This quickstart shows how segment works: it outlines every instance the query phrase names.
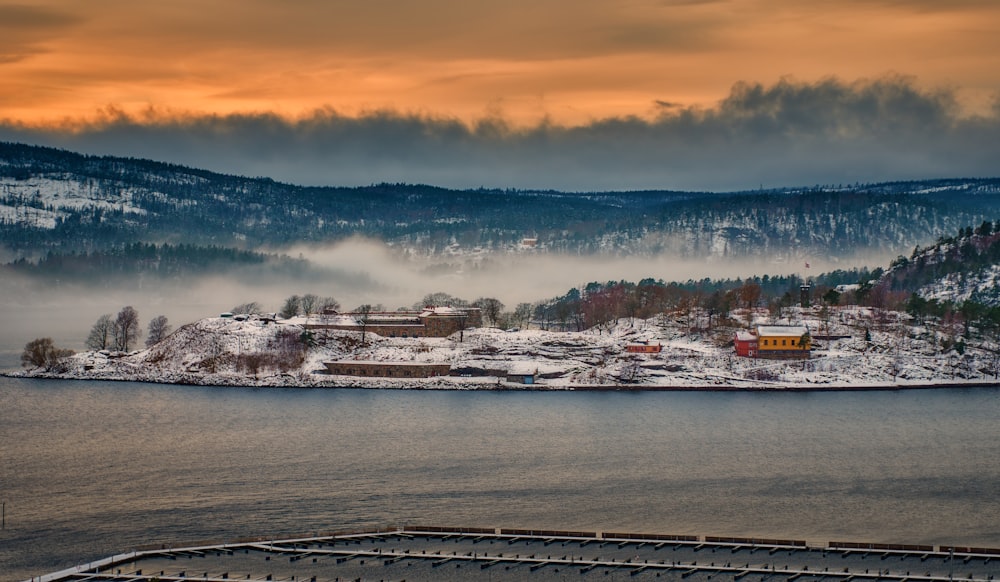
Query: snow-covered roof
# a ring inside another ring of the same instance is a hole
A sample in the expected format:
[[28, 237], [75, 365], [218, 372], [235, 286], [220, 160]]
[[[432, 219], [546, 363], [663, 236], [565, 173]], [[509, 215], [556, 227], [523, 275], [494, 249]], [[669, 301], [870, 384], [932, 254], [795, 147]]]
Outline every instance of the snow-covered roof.
[[421, 314], [421, 317], [425, 317], [433, 315], [446, 316], [462, 315], [467, 310], [461, 309], [457, 309], [450, 306], [427, 306]]
[[768, 336], [789, 337], [793, 337], [797, 338], [808, 332], [808, 328], [805, 326], [772, 326], [758, 326], [758, 336]]
[[752, 332], [744, 330], [740, 330], [736, 332], [736, 341], [753, 341], [757, 340], [757, 336], [752, 333]]
[[538, 367], [531, 362], [519, 362], [512, 365], [508, 371], [508, 375], [523, 376], [531, 376], [535, 374]]
[[392, 360], [382, 360], [361, 359], [357, 360], [340, 360], [324, 361], [323, 364], [339, 364], [343, 365], [354, 364], [388, 366], [442, 366], [441, 362], [422, 362], [414, 361]]
[[376, 314], [367, 316], [367, 322], [372, 323], [390, 322], [393, 323], [410, 323], [419, 324], [419, 320], [414, 315], [400, 314], [401, 315], [393, 314]]

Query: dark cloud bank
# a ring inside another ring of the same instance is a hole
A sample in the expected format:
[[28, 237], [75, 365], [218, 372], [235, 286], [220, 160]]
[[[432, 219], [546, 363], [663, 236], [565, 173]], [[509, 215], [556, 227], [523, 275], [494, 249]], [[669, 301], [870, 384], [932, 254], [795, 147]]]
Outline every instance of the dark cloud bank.
[[150, 158], [236, 174], [271, 177], [289, 183], [317, 185], [363, 185], [380, 182], [426, 183], [455, 188], [478, 187], [550, 188], [571, 191], [644, 189], [649, 188], [715, 190], [929, 178], [997, 176], [1000, 172], [1000, 99], [988, 115], [964, 116], [949, 90], [920, 90], [911, 79], [893, 76], [871, 81], [845, 82], [834, 78], [810, 84], [786, 80], [771, 86], [737, 83], [727, 98], [708, 109], [661, 106], [662, 113], [651, 121], [637, 117], [599, 119], [585, 126], [566, 127], [544, 122], [529, 128], [513, 128], [500, 118], [487, 118], [470, 125], [454, 119], [382, 110], [351, 118], [328, 108], [293, 122], [271, 114], [171, 117], [154, 113], [140, 118], [108, 110], [100, 122], [64, 130], [29, 128], [9, 120], [0, 123], [0, 139], [55, 146], [81, 152]]

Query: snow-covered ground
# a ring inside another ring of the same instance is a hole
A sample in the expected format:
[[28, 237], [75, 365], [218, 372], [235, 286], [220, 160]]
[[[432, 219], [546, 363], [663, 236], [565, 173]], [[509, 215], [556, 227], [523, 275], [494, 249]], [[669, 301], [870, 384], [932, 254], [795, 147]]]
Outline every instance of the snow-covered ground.
[[[764, 313], [755, 314], [755, 323], [790, 323], [807, 325], [814, 337], [814, 349], [809, 360], [772, 360], [735, 357], [731, 341], [735, 327], [708, 327], [702, 318], [698, 331], [689, 331], [698, 318], [665, 315], [648, 320], [621, 320], [608, 331], [559, 332], [534, 329], [512, 332], [482, 327], [446, 338], [386, 338], [367, 331], [363, 345], [360, 331], [313, 331], [313, 345], [303, 350], [299, 341], [306, 321], [303, 317], [271, 323], [256, 319], [208, 318], [183, 326], [156, 346], [130, 353], [84, 352], [68, 358], [62, 371], [27, 370], [17, 373], [28, 376], [216, 385], [454, 389], [776, 389], [827, 389], [882, 388], [997, 383], [1000, 359], [996, 346], [974, 344], [971, 340], [945, 350], [962, 338], [912, 325], [903, 315], [891, 312], [878, 314], [859, 308], [844, 308], [822, 315], [814, 309], [791, 309], [778, 321]], [[367, 378], [329, 375], [322, 362], [339, 360], [451, 364], [453, 376], [422, 379]], [[647, 341], [661, 343], [661, 354], [628, 354], [626, 344]], [[528, 386], [506, 381], [506, 372], [536, 374], [535, 385]], [[848, 336], [826, 340], [824, 336]]]

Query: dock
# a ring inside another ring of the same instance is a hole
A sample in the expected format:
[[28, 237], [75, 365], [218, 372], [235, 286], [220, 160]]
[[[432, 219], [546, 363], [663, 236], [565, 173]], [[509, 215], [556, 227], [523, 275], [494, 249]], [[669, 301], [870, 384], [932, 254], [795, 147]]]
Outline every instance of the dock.
[[710, 582], [991, 582], [1000, 572], [1000, 549], [964, 547], [841, 542], [811, 543], [801, 540], [511, 529], [406, 526], [396, 528], [308, 535], [282, 539], [248, 539], [222, 543], [141, 548], [36, 578], [32, 582], [217, 582], [239, 580], [259, 582], [338, 582], [350, 580], [408, 582], [451, 580], [655, 580]]

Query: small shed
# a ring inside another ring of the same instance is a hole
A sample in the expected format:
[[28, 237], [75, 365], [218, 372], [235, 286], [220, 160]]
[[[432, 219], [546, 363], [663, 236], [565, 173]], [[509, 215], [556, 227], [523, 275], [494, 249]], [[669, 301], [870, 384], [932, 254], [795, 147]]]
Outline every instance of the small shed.
[[626, 351], [630, 353], [660, 353], [662, 349], [662, 346], [659, 342], [650, 340], [651, 341], [643, 342], [630, 343], [626, 345]]
[[529, 385], [534, 385], [537, 373], [537, 369], [530, 369], [522, 367], [516, 367], [507, 372], [506, 377], [507, 382]]

